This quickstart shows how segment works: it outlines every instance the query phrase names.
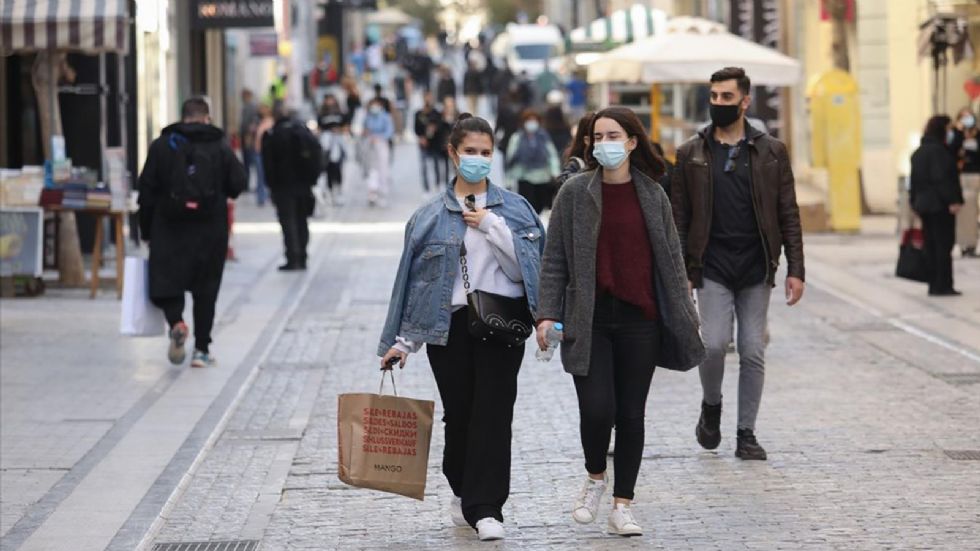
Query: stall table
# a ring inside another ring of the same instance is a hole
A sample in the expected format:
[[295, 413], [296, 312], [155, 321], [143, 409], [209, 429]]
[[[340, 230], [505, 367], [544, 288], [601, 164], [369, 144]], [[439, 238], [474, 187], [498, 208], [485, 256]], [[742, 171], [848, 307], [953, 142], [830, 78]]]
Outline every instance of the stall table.
[[64, 212], [68, 211], [93, 215], [95, 219], [96, 226], [92, 259], [90, 286], [90, 298], [96, 298], [100, 282], [100, 276], [99, 271], [102, 264], [102, 244], [104, 236], [104, 220], [107, 216], [112, 222], [115, 235], [116, 259], [116, 284], [117, 298], [121, 298], [124, 275], [125, 246], [123, 229], [124, 225], [124, 218], [128, 212], [121, 210], [117, 210], [93, 208], [66, 208], [59, 205], [44, 206], [46, 211], [53, 212]]

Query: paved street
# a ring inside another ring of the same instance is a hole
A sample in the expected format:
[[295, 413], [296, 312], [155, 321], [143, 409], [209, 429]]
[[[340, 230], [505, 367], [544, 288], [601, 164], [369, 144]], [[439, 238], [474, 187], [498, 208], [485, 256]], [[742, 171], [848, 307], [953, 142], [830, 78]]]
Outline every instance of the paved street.
[[[440, 472], [442, 433], [436, 422], [425, 501], [350, 488], [337, 480], [336, 413], [338, 392], [376, 391], [379, 378], [374, 355], [401, 246], [404, 222], [421, 201], [414, 145], [402, 145], [395, 162], [393, 199], [388, 210], [368, 209], [363, 190], [352, 189], [347, 206], [315, 221], [309, 273], [276, 274], [281, 245], [272, 213], [243, 205], [236, 243], [241, 260], [226, 269], [215, 338], [219, 367], [195, 371], [166, 364], [164, 339], [127, 339], [117, 336], [118, 304], [109, 292], [92, 302], [82, 292], [53, 290], [40, 299], [2, 301], [2, 431], [0, 437], [3, 549], [169, 549], [168, 543], [252, 540], [263, 550], [390, 549], [976, 549], [980, 536], [980, 298], [980, 261], [955, 261], [957, 285], [965, 294], [953, 299], [927, 299], [924, 287], [892, 277], [896, 247], [891, 218], [869, 219], [861, 236], [807, 236], [808, 290], [800, 306], [786, 308], [778, 288], [772, 295], [767, 385], [756, 433], [769, 453], [769, 462], [744, 462], [733, 458], [737, 361], [729, 356], [722, 444], [716, 452], [702, 451], [693, 437], [700, 397], [697, 373], [656, 372], [648, 404], [646, 448], [633, 509], [647, 533], [630, 541], [604, 535], [606, 504], [596, 525], [576, 526], [569, 512], [584, 475], [574, 388], [558, 362], [538, 364], [529, 349], [522, 371], [515, 420], [511, 498], [504, 510], [508, 540], [480, 545], [472, 530], [452, 527], [448, 515], [450, 492]], [[400, 394], [437, 400], [436, 420], [442, 412], [425, 354], [417, 354], [397, 377]]]

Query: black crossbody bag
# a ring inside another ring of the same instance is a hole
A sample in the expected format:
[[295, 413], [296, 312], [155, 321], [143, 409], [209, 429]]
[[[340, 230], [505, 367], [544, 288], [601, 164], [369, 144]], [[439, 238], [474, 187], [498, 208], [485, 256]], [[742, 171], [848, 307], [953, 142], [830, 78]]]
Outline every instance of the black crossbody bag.
[[532, 335], [534, 325], [526, 297], [514, 298], [479, 290], [470, 291], [465, 243], [461, 243], [460, 256], [460, 265], [464, 288], [467, 294], [468, 312], [468, 330], [471, 335], [484, 341], [494, 341], [509, 347], [520, 345]]

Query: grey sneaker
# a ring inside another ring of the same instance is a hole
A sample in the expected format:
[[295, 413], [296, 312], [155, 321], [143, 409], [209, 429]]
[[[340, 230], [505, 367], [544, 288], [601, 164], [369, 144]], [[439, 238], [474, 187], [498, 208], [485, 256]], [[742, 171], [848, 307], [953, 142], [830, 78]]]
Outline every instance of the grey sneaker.
[[192, 356], [192, 360], [190, 366], [194, 368], [199, 368], [208, 367], [216, 365], [216, 360], [212, 354], [198, 350], [195, 350]]
[[597, 516], [598, 508], [603, 495], [608, 485], [608, 477], [604, 474], [603, 480], [597, 480], [587, 477], [581, 493], [576, 501], [572, 514], [575, 521], [584, 524], [594, 522]]
[[174, 365], [179, 365], [183, 363], [186, 358], [186, 352], [184, 346], [189, 332], [186, 324], [182, 321], [174, 325], [169, 334], [170, 342], [168, 353], [168, 360]]

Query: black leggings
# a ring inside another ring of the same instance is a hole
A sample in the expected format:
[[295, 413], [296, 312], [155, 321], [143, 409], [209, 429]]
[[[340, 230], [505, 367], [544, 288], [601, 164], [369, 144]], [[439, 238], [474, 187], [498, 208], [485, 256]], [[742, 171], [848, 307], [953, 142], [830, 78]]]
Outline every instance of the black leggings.
[[444, 409], [445, 443], [443, 458], [443, 471], [455, 495], [461, 497], [463, 515], [472, 527], [480, 519], [490, 517], [503, 521], [502, 508], [509, 495], [513, 409], [517, 393], [517, 375], [523, 359], [524, 345], [509, 347], [476, 339], [469, 334], [467, 327], [467, 308], [453, 313], [447, 346], [427, 345], [427, 353], [437, 384]]
[[640, 308], [606, 295], [597, 299], [593, 321], [590, 369], [587, 375], [574, 377], [580, 412], [580, 429], [586, 469], [591, 474], [605, 473], [607, 466], [607, 454], [612, 428], [616, 427], [614, 497], [632, 500], [643, 452], [645, 407], [659, 349], [659, 326], [657, 321], [645, 320]]

